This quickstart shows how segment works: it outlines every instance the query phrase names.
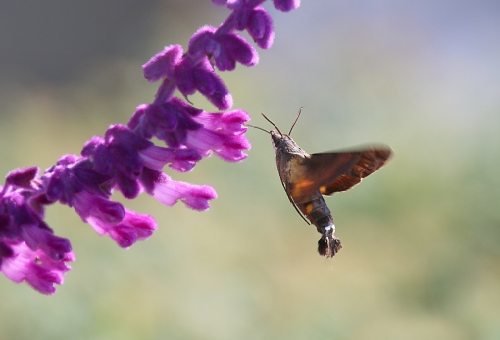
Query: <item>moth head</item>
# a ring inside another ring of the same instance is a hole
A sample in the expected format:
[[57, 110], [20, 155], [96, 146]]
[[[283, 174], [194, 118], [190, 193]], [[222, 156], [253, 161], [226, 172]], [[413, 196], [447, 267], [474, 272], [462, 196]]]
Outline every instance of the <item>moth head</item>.
[[272, 142], [275, 149], [277, 149], [288, 140], [290, 140], [290, 137], [287, 135], [286, 134], [282, 134], [279, 130], [271, 130], [270, 133], [272, 138]]

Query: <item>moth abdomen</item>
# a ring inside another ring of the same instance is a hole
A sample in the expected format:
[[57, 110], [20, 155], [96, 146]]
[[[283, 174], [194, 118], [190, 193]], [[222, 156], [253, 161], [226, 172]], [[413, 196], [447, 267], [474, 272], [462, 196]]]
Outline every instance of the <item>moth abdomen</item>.
[[320, 195], [309, 202], [297, 203], [297, 205], [300, 210], [312, 224], [316, 226], [319, 232], [320, 226], [327, 224], [331, 221], [331, 225], [333, 223], [330, 212], [323, 197]]
[[319, 195], [310, 201], [301, 203], [297, 203], [297, 206], [300, 210], [312, 224], [316, 226], [317, 230], [322, 236], [318, 243], [318, 251], [321, 255], [329, 258], [334, 256], [342, 247], [340, 240], [334, 236], [335, 227], [331, 213], [328, 208], [324, 199], [320, 193]]

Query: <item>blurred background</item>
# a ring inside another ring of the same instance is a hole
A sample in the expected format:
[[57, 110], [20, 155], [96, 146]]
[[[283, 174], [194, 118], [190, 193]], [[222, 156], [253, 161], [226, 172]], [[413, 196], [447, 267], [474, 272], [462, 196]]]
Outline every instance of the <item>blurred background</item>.
[[[58, 235], [71, 239], [77, 260], [54, 296], [43, 296], [24, 284], [18, 285], [0, 276], [0, 339], [478, 339], [500, 339], [500, 149], [500, 1], [410, 0], [303, 1], [300, 9], [284, 14], [265, 4], [274, 18], [276, 37], [273, 48], [260, 52], [260, 63], [254, 68], [241, 67], [222, 76], [234, 97], [234, 107], [249, 111], [254, 125], [271, 128], [259, 113], [264, 112], [287, 132], [300, 106], [304, 111], [293, 132], [293, 139], [310, 153], [376, 142], [390, 144], [396, 155], [387, 166], [350, 191], [327, 199], [344, 247], [331, 261], [320, 257], [315, 250], [320, 235], [296, 214], [279, 183], [270, 136], [258, 130], [247, 131], [253, 147], [244, 163], [228, 164], [214, 156], [201, 162], [190, 174], [168, 172], [174, 179], [215, 186], [219, 195], [208, 212], [194, 212], [181, 205], [166, 208], [147, 195], [126, 204], [128, 208], [155, 216], [160, 228], [151, 238], [123, 251], [109, 237], [100, 237], [68, 207], [57, 205], [47, 209], [47, 221]], [[219, 25], [230, 11], [202, 0], [168, 1], [151, 0], [103, 1], [24, 0], [0, 2], [0, 175], [18, 167], [39, 166], [42, 170], [54, 164], [63, 153], [79, 153], [83, 143], [93, 135], [102, 135], [110, 124], [126, 123], [137, 105], [151, 102], [158, 86], [143, 79], [140, 66], [167, 44], [186, 45], [192, 33], [204, 24]], [[190, 100], [209, 112], [216, 109], [196, 94]]]

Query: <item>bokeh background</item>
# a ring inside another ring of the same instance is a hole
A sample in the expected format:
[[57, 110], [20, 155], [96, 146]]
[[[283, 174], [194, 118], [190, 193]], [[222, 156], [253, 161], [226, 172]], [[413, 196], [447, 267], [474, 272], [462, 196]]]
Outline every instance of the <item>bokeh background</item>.
[[[176, 179], [215, 186], [219, 195], [208, 212], [198, 213], [180, 205], [166, 208], [147, 195], [126, 204], [131, 209], [156, 216], [160, 228], [151, 238], [124, 251], [106, 237], [100, 237], [67, 206], [51, 206], [46, 219], [59, 235], [71, 239], [77, 260], [54, 296], [42, 296], [26, 285], [0, 278], [0, 339], [459, 339], [500, 339], [500, 91], [500, 1], [405, 0], [303, 1], [300, 9], [284, 14], [267, 5], [275, 20], [276, 40], [271, 50], [259, 51], [261, 62], [251, 69], [239, 66], [234, 72], [221, 74], [233, 94], [235, 106], [251, 113], [253, 125], [271, 127], [260, 115], [262, 111], [287, 131], [301, 105], [304, 111], [292, 134], [295, 140], [311, 153], [375, 142], [389, 143], [397, 155], [387, 166], [350, 191], [327, 199], [345, 249], [329, 261], [316, 254], [317, 232], [297, 215], [279, 184], [270, 137], [257, 129], [246, 133], [253, 146], [244, 162], [230, 165], [215, 157], [202, 161], [190, 174], [171, 174]], [[109, 124], [126, 122], [138, 104], [151, 102], [158, 84], [149, 84], [141, 75], [141, 65], [167, 44], [186, 45], [191, 34], [204, 24], [219, 25], [230, 12], [207, 1], [130, 0], [126, 1], [1, 0], [0, 9], [0, 175], [16, 168], [36, 165], [45, 170], [65, 153], [79, 153], [83, 143], [93, 135], [102, 135]], [[209, 111], [215, 110], [201, 96], [192, 96], [191, 101]]]

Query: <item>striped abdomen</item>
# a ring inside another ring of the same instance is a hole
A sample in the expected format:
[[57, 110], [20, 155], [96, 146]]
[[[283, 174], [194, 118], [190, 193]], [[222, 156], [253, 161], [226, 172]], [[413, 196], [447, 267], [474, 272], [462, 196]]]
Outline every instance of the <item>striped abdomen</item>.
[[328, 257], [334, 256], [342, 247], [340, 240], [334, 236], [335, 228], [330, 210], [329, 210], [323, 197], [319, 190], [318, 190], [302, 202], [295, 202], [300, 211], [301, 211], [312, 224], [316, 226], [318, 232], [322, 234], [322, 238], [318, 242], [318, 252], [322, 255]]

